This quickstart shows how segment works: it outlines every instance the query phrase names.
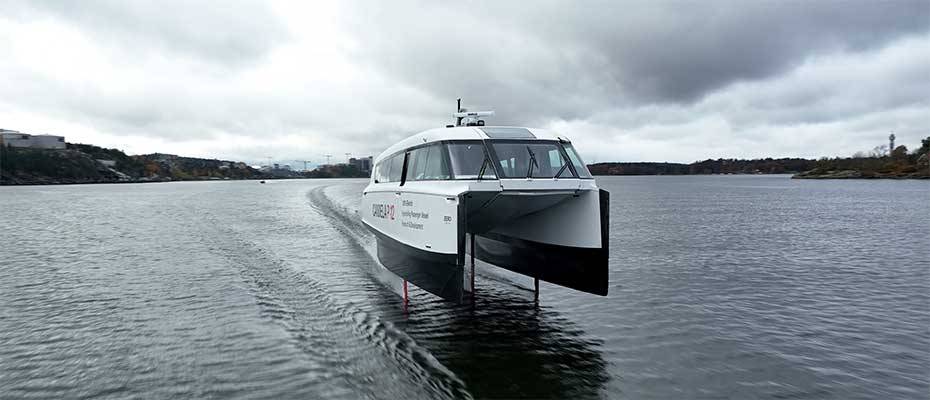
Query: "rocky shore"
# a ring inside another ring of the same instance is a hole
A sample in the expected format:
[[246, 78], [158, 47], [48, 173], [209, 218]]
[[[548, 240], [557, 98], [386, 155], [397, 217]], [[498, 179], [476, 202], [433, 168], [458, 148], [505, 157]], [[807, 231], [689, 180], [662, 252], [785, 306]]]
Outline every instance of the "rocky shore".
[[930, 175], [929, 171], [904, 173], [900, 172], [895, 172], [885, 173], [870, 171], [844, 170], [812, 170], [793, 175], [791, 179], [930, 179]]
[[0, 145], [0, 185], [29, 185], [131, 183], [185, 181], [316, 178], [349, 178], [368, 177], [367, 172], [360, 171], [354, 166], [346, 164], [323, 166], [311, 171], [293, 171], [289, 169], [256, 169], [242, 162], [213, 159], [205, 159], [158, 153], [139, 155], [128, 155], [119, 150], [103, 148], [91, 145], [68, 143], [66, 149], [48, 149], [18, 148]]
[[910, 153], [906, 147], [901, 145], [886, 153], [876, 152], [869, 156], [862, 155], [846, 158], [823, 158], [817, 161], [812, 169], [794, 175], [793, 179], [930, 179], [930, 137], [921, 140], [921, 147]]
[[270, 177], [245, 164], [229, 161], [183, 157], [165, 154], [154, 154], [130, 156], [118, 150], [102, 148], [90, 145], [68, 143], [66, 149], [50, 149], [16, 148], [7, 145], [0, 148], [0, 185], [119, 183], [159, 182], [185, 180], [264, 179]]

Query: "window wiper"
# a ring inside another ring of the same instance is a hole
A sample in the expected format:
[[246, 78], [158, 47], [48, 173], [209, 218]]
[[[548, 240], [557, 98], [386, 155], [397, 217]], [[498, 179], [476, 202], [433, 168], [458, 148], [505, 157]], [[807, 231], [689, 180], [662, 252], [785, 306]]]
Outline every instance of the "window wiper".
[[477, 181], [481, 181], [483, 178], [483, 176], [487, 166], [490, 161], [489, 159], [485, 157], [484, 161], [478, 173]]
[[528, 166], [528, 168], [526, 178], [531, 178], [532, 176], [533, 166], [539, 167], [538, 163], [535, 157], [535, 155], [527, 145], [526, 148], [529, 154], [531, 162]]
[[564, 163], [555, 176], [555, 178], [560, 178], [561, 174], [567, 169], [568, 163]]

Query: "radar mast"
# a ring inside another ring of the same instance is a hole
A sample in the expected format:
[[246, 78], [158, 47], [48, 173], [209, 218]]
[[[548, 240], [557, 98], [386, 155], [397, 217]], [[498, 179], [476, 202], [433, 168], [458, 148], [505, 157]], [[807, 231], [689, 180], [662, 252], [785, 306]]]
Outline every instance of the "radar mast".
[[461, 106], [461, 97], [457, 101], [457, 112], [453, 113], [453, 117], [457, 120], [455, 126], [485, 126], [485, 121], [480, 117], [494, 116], [494, 111], [469, 111]]

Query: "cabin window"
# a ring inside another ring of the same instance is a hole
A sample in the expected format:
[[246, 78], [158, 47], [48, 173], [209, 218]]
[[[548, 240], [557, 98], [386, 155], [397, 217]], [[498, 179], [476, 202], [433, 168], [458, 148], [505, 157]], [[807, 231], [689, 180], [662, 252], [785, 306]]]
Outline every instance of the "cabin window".
[[448, 144], [449, 157], [451, 166], [451, 171], [455, 179], [479, 179], [497, 179], [494, 168], [487, 159], [485, 152], [484, 145], [480, 142], [473, 142], [457, 143], [453, 142]]
[[373, 174], [377, 183], [400, 182], [403, 168], [404, 154], [402, 153], [384, 159], [376, 164], [374, 170]]
[[376, 183], [383, 183], [388, 181], [388, 176], [387, 172], [389, 164], [385, 161], [381, 161], [375, 165], [375, 169], [373, 175], [375, 178]]
[[406, 177], [406, 181], [411, 181], [424, 180], [425, 170], [427, 162], [428, 151], [428, 147], [423, 147], [415, 149], [409, 151], [407, 172]]
[[563, 146], [576, 171], [581, 178], [592, 178], [592, 176], [586, 167], [586, 166], [570, 143], [563, 143]]
[[394, 156], [390, 158], [390, 169], [388, 173], [389, 182], [400, 182], [402, 177], [404, 158], [404, 154], [402, 153]]
[[503, 142], [491, 141], [491, 146], [497, 161], [500, 165], [500, 171], [503, 178], [547, 178], [560, 177], [567, 178], [576, 177], [568, 167], [569, 161], [564, 157], [558, 142], [530, 141], [522, 141], [518, 142], [510, 141]]
[[449, 169], [443, 156], [442, 146], [437, 144], [429, 147], [427, 162], [424, 174], [426, 180], [445, 180], [450, 179]]
[[449, 169], [444, 158], [441, 144], [435, 144], [414, 149], [409, 152], [406, 181], [437, 180], [445, 180], [450, 179]]
[[564, 161], [558, 149], [552, 149], [547, 152], [548, 153], [549, 165], [551, 169], [555, 169], [557, 171], [564, 165]]

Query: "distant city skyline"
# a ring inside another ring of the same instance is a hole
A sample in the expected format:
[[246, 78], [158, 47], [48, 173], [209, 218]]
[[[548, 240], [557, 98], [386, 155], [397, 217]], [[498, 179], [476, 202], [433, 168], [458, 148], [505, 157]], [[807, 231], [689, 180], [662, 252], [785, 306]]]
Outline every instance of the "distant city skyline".
[[[273, 158], [260, 163], [249, 165], [257, 167], [265, 167], [269, 165], [287, 165], [294, 170], [312, 170], [318, 167], [326, 165], [334, 165], [341, 164], [356, 165], [361, 171], [370, 171], [372, 166], [372, 161], [375, 156], [358, 156], [356, 157], [351, 157], [347, 160], [336, 160], [328, 163], [324, 161], [316, 162], [311, 160], [285, 159], [277, 160]], [[367, 163], [363, 160], [368, 159]]]
[[340, 160], [347, 153], [375, 156], [400, 138], [451, 122], [456, 98], [496, 110], [490, 125], [518, 125], [552, 129], [570, 137], [589, 163], [607, 161], [690, 161], [729, 158], [848, 156], [886, 143], [892, 131], [898, 143], [913, 147], [930, 134], [930, 4], [925, 1], [865, 2], [603, 2], [538, 2], [529, 7], [523, 2], [420, 3], [414, 2], [369, 3], [345, 2], [303, 4], [283, 1], [228, 3], [166, 1], [162, 2], [0, 2], [0, 88], [0, 127], [38, 134], [62, 135], [70, 141], [121, 149], [132, 154], [157, 152], [259, 163], [271, 156], [280, 160]]
[[[0, 144], [10, 144], [16, 147], [57, 148], [65, 149], [65, 136], [55, 135], [30, 133], [12, 129], [0, 128], [0, 134], [2, 134], [2, 138], [0, 138]], [[255, 167], [265, 167], [275, 164], [287, 165], [294, 170], [311, 170], [323, 165], [342, 164], [352, 164], [353, 161], [358, 159], [373, 158], [373, 156], [367, 156], [357, 155], [353, 157], [351, 153], [343, 153], [349, 159], [343, 160], [336, 160], [332, 162], [329, 160], [324, 161], [319, 158], [317, 160], [299, 159], [281, 159], [274, 157], [266, 157], [262, 160], [228, 160], [231, 161], [242, 162]], [[146, 153], [130, 153], [130, 155], [136, 155], [158, 153], [166, 153], [164, 152], [148, 152]], [[26, 143], [25, 145], [9, 140], [14, 137], [20, 142]], [[34, 145], [29, 143], [30, 141], [37, 142], [41, 142], [41, 145]], [[174, 154], [180, 156], [190, 156], [187, 154]], [[98, 145], [93, 143], [77, 143], [81, 144]], [[205, 157], [212, 159], [222, 157]], [[370, 170], [370, 162], [367, 168]]]

